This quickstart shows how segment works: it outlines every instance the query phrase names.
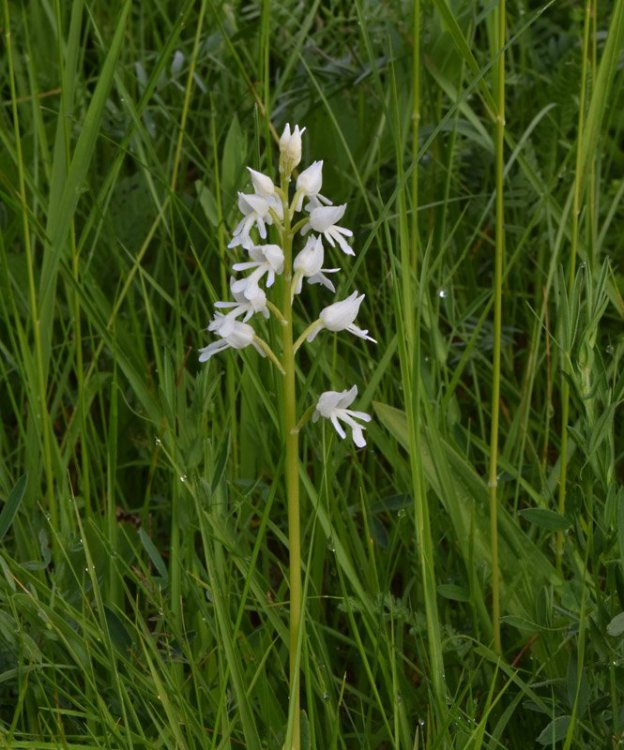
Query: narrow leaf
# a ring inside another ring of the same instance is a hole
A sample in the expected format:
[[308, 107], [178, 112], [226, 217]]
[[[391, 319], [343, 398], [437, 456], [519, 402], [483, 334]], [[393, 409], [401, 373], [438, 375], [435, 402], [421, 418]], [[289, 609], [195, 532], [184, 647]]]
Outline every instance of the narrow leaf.
[[27, 478], [24, 473], [18, 480], [10, 494], [0, 513], [0, 540], [2, 540], [12, 524], [24, 496]]
[[607, 632], [609, 635], [614, 637], [622, 635], [624, 632], [624, 612], [621, 612], [612, 619], [607, 626]]
[[157, 570], [163, 580], [163, 584], [167, 586], [168, 580], [168, 570], [158, 550], [148, 535], [141, 527], [138, 532], [139, 537], [151, 561]]

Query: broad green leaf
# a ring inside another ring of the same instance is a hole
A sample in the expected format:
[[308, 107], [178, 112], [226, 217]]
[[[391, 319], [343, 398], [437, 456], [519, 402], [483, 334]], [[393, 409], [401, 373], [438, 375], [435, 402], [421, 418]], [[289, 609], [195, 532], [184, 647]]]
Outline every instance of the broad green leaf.
[[205, 184], [200, 181], [196, 181], [195, 186], [197, 193], [198, 199], [204, 214], [213, 227], [217, 227], [219, 223], [217, 203], [215, 198], [212, 192]]
[[538, 527], [551, 531], [561, 531], [571, 527], [571, 522], [569, 519], [555, 511], [543, 508], [530, 508], [519, 511], [519, 515]]
[[624, 632], [624, 611], [612, 618], [612, 619], [607, 626], [607, 633], [611, 636], [616, 637], [622, 635]]
[[163, 586], [168, 584], [168, 573], [167, 568], [158, 550], [148, 535], [143, 528], [140, 528], [138, 532], [139, 537], [151, 561], [157, 570], [162, 579]]
[[105, 605], [104, 611], [106, 622], [112, 643], [118, 651], [125, 655], [133, 645], [133, 640], [118, 615], [109, 607]]
[[236, 201], [236, 190], [243, 180], [247, 179], [244, 169], [247, 151], [246, 140], [241, 128], [237, 115], [234, 114], [228, 130], [223, 148], [222, 165], [221, 172], [223, 196], [229, 206]]
[[465, 602], [470, 601], [470, 594], [465, 588], [455, 584], [442, 584], [437, 587], [437, 591], [440, 596], [446, 599], [454, 601]]
[[570, 715], [565, 715], [556, 718], [549, 723], [536, 739], [537, 743], [546, 746], [551, 745], [564, 739], [566, 735], [571, 719]]

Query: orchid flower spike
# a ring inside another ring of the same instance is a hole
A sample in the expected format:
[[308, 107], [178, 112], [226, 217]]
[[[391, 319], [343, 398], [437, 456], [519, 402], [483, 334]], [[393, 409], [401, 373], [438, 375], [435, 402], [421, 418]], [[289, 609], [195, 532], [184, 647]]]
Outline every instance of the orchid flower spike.
[[347, 298], [324, 308], [321, 312], [318, 319], [310, 328], [310, 332], [307, 338], [308, 342], [312, 341], [323, 328], [335, 332], [346, 330], [361, 338], [377, 343], [376, 340], [368, 335], [368, 330], [363, 330], [353, 324], [365, 295], [363, 294], [358, 297], [358, 292], [356, 291]]
[[249, 324], [241, 322], [228, 316], [217, 314], [213, 322], [217, 323], [211, 329], [221, 337], [219, 341], [214, 342], [199, 350], [199, 361], [204, 362], [208, 360], [214, 355], [228, 348], [241, 349], [246, 347], [251, 344], [264, 358], [265, 354], [257, 342], [253, 328]]
[[322, 204], [331, 205], [331, 201], [320, 194], [322, 183], [322, 171], [323, 161], [315, 161], [307, 168], [299, 174], [296, 184], [296, 197], [297, 201], [294, 209], [299, 212], [302, 208], [304, 199], [307, 197], [310, 201], [307, 207], [310, 210]]
[[321, 284], [333, 292], [335, 292], [335, 288], [333, 284], [323, 273], [334, 273], [340, 270], [340, 268], [322, 268], [324, 260], [324, 248], [320, 237], [316, 236], [310, 236], [304, 247], [295, 258], [293, 264], [294, 272], [292, 284], [292, 295], [299, 294], [302, 289], [303, 277], [307, 278], [308, 282], [312, 284]]
[[293, 170], [300, 163], [302, 154], [302, 135], [306, 128], [301, 129], [296, 124], [291, 134], [290, 124], [286, 124], [279, 142], [280, 153], [279, 166], [279, 173], [290, 175]]
[[340, 420], [351, 428], [353, 441], [357, 447], [363, 447], [367, 444], [363, 434], [364, 427], [355, 420], [358, 419], [368, 423], [373, 418], [367, 413], [348, 409], [355, 399], [358, 392], [357, 386], [354, 385], [351, 389], [340, 392], [328, 391], [321, 394], [317, 403], [313, 418], [314, 422], [320, 417], [329, 418], [341, 439], [346, 439], [346, 434], [340, 422]]
[[282, 274], [284, 267], [284, 252], [278, 245], [269, 244], [261, 246], [252, 246], [249, 250], [249, 255], [252, 260], [233, 264], [233, 270], [240, 271], [254, 269], [248, 277], [233, 282], [231, 286], [233, 294], [242, 293], [249, 301], [257, 295], [257, 286], [263, 276], [267, 276], [266, 287], [272, 287], [276, 274]]
[[310, 211], [309, 220], [302, 228], [301, 233], [304, 236], [308, 231], [312, 230], [324, 236], [332, 247], [334, 248], [336, 241], [344, 253], [350, 255], [356, 255], [345, 239], [345, 236], [351, 237], [353, 234], [351, 230], [337, 226], [337, 222], [341, 219], [345, 212], [346, 208], [346, 203], [338, 206], [317, 206]]
[[[248, 283], [243, 290], [236, 290], [236, 280], [230, 277], [230, 287], [235, 301], [219, 301], [215, 303], [214, 307], [224, 309], [231, 308], [225, 317], [234, 318], [244, 315], [242, 322], [246, 322], [250, 317], [256, 313], [261, 313], [265, 318], [269, 317], [266, 294], [259, 286], [253, 285], [248, 287]], [[218, 327], [215, 319], [209, 325], [208, 330], [213, 331]]]

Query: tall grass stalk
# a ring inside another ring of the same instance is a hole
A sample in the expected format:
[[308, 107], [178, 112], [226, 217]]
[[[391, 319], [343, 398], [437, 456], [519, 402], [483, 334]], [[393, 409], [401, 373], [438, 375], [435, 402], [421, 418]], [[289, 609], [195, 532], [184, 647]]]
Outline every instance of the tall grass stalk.
[[505, 51], [506, 29], [506, 7], [505, 0], [500, 0], [496, 12], [496, 43], [498, 58], [495, 79], [496, 116], [495, 141], [495, 188], [496, 192], [495, 215], [494, 315], [493, 330], [492, 383], [490, 446], [488, 479], [490, 520], [492, 594], [492, 622], [494, 649], [497, 654], [501, 655], [500, 615], [501, 617], [498, 530], [498, 460], [501, 368], [502, 318], [503, 279], [505, 248], [504, 150], [505, 146]]
[[300, 493], [299, 470], [299, 431], [297, 425], [296, 378], [293, 330], [293, 308], [291, 296], [293, 257], [293, 238], [288, 197], [290, 174], [283, 174], [281, 183], [284, 216], [281, 244], [284, 255], [284, 268], [283, 291], [281, 310], [283, 318], [282, 327], [283, 405], [283, 440], [285, 448], [285, 462], [284, 467], [288, 517], [289, 579], [289, 678], [290, 700], [288, 729], [285, 747], [300, 750], [301, 740], [300, 708], [301, 704], [300, 671], [300, 649], [303, 621], [301, 551]]
[[[397, 172], [398, 240], [399, 250], [396, 290], [401, 290], [397, 300], [397, 322], [401, 376], [404, 392], [407, 418], [410, 479], [414, 512], [415, 536], [424, 603], [429, 661], [429, 675], [434, 706], [433, 716], [441, 716], [446, 700], [445, 673], [436, 588], [436, 566], [430, 518], [429, 499], [423, 476], [421, 441], [423, 427], [421, 417], [421, 399], [427, 396], [422, 392], [421, 353], [421, 312], [423, 305], [428, 304], [426, 293], [428, 268], [420, 259], [418, 168], [420, 153], [420, 69], [421, 63], [420, 4], [415, 2], [412, 19], [413, 48], [412, 52], [411, 127], [409, 134], [412, 160], [410, 176], [402, 168], [403, 137], [398, 107], [399, 97], [394, 76], [393, 90], [395, 141]], [[409, 191], [410, 202], [406, 199]]]
[[15, 149], [15, 159], [18, 175], [18, 199], [22, 224], [22, 234], [26, 259], [28, 286], [28, 304], [34, 342], [34, 362], [30, 362], [31, 354], [28, 350], [27, 334], [24, 330], [22, 355], [24, 368], [29, 378], [30, 403], [34, 406], [34, 413], [30, 412], [29, 429], [32, 424], [39, 438], [43, 456], [43, 471], [45, 478], [45, 495], [52, 528], [59, 529], [59, 511], [55, 493], [55, 478], [53, 465], [52, 432], [51, 422], [47, 404], [47, 373], [41, 329], [42, 323], [37, 284], [35, 261], [31, 238], [30, 213], [26, 186], [25, 169], [15, 76], [13, 41], [11, 33], [12, 23], [8, 0], [3, 0], [3, 9], [5, 29], [6, 57], [9, 75], [8, 79], [11, 96], [11, 110]]
[[[578, 132], [572, 205], [572, 223], [570, 233], [570, 254], [567, 272], [567, 285], [568, 295], [572, 294], [575, 282], [580, 229], [580, 216], [582, 208], [582, 200], [587, 179], [585, 170], [588, 166], [583, 147], [585, 131], [588, 79], [591, 64], [590, 41], [591, 20], [593, 1], [586, 0], [583, 29], [582, 58], [578, 118]], [[558, 510], [561, 515], [565, 515], [569, 450], [570, 394], [570, 384], [567, 376], [569, 351], [562, 351], [561, 371], [562, 375], [561, 388], [561, 426], [560, 471], [558, 493]], [[560, 568], [566, 538], [562, 532], [557, 535], [557, 563]]]
[[[181, 540], [181, 511], [180, 504], [188, 500], [177, 482], [172, 497], [170, 564], [171, 596], [171, 603], [178, 632], [182, 632], [183, 626], [183, 608], [181, 583], [182, 573], [185, 567], [185, 560], [191, 560], [191, 555], [182, 546], [190, 544], [190, 540]], [[204, 26], [204, 20], [207, 4], [206, 0], [202, 0], [199, 11], [191, 55], [187, 73], [184, 95], [169, 184], [169, 190], [172, 195], [176, 192], [184, 144], [187, 134], [187, 124], [191, 111], [192, 99], [196, 84], [195, 73]], [[173, 393], [177, 390], [175, 382], [170, 385]], [[179, 478], [186, 480], [184, 468]], [[174, 425], [170, 425], [170, 429], [175, 430]], [[176, 450], [173, 444], [170, 449]]]

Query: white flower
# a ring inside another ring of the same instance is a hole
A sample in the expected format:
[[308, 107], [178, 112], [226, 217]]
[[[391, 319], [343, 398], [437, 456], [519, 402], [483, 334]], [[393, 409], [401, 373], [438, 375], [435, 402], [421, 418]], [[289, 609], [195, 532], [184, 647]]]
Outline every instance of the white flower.
[[250, 232], [254, 225], [257, 227], [260, 237], [265, 240], [267, 235], [266, 225], [274, 223], [269, 209], [273, 209], [282, 219], [282, 203], [275, 198], [269, 198], [254, 194], [245, 194], [238, 192], [238, 206], [244, 217], [235, 228], [232, 240], [227, 247], [232, 248], [241, 245], [246, 249], [250, 249], [254, 244], [250, 236]]
[[335, 332], [347, 330], [359, 337], [376, 343], [375, 339], [368, 335], [368, 330], [363, 330], [353, 324], [365, 295], [363, 294], [358, 297], [358, 292], [356, 291], [351, 295], [345, 299], [331, 305], [322, 310], [316, 323], [311, 325], [311, 332], [307, 337], [307, 341], [311, 342], [322, 328]]
[[322, 267], [324, 260], [324, 249], [322, 243], [321, 238], [317, 236], [311, 236], [307, 241], [304, 247], [295, 258], [293, 266], [294, 270], [293, 282], [292, 283], [293, 294], [300, 294], [302, 287], [303, 278], [306, 277], [309, 283], [319, 283], [323, 285], [331, 291], [335, 293], [335, 288], [331, 281], [323, 273], [333, 273], [339, 271], [339, 268], [324, 269]]
[[324, 203], [331, 206], [331, 201], [320, 194], [322, 183], [322, 171], [323, 161], [315, 161], [309, 167], [299, 174], [296, 184], [296, 190], [297, 202], [295, 208], [296, 211], [301, 211], [304, 199], [309, 197], [310, 201], [307, 207], [308, 209], [317, 207]]
[[248, 171], [250, 172], [251, 178], [255, 193], [260, 197], [267, 198], [275, 195], [275, 187], [273, 181], [267, 176], [247, 166]]
[[346, 207], [346, 203], [338, 206], [317, 206], [311, 210], [308, 223], [305, 224], [301, 232], [303, 236], [310, 230], [323, 234], [331, 246], [334, 247], [336, 241], [344, 253], [350, 255], [356, 254], [347, 243], [344, 236], [352, 236], [353, 234], [351, 230], [335, 225], [345, 213]]
[[286, 124], [279, 142], [280, 153], [279, 166], [280, 173], [290, 175], [291, 171], [301, 162], [302, 146], [302, 141], [301, 137], [306, 128], [300, 129], [298, 125], [295, 125], [292, 134], [290, 129], [290, 125]]
[[351, 389], [340, 392], [330, 391], [322, 393], [319, 398], [313, 418], [314, 422], [321, 416], [331, 420], [332, 424], [341, 438], [345, 440], [346, 434], [339, 420], [343, 422], [351, 428], [353, 441], [358, 448], [367, 445], [363, 433], [364, 427], [355, 420], [359, 419], [368, 423], [372, 417], [367, 413], [346, 408], [352, 404], [356, 397], [358, 392], [357, 386], [354, 385]]
[[266, 287], [273, 286], [276, 274], [282, 274], [284, 266], [284, 251], [276, 244], [267, 244], [269, 245], [257, 246], [253, 245], [249, 250], [249, 256], [253, 260], [234, 264], [233, 269], [238, 271], [254, 269], [248, 277], [233, 282], [231, 286], [233, 294], [243, 293], [246, 298], [250, 300], [256, 296], [258, 284], [265, 274], [267, 278]]
[[214, 342], [199, 350], [199, 362], [205, 362], [215, 354], [229, 348], [242, 349], [251, 344], [262, 356], [266, 356], [256, 341], [254, 330], [249, 324], [241, 322], [233, 318], [217, 314], [215, 318], [216, 325], [212, 328], [221, 338], [221, 340]]
[[[246, 322], [252, 315], [259, 312], [266, 318], [270, 317], [267, 305], [266, 292], [256, 285], [250, 286], [247, 284], [243, 290], [236, 290], [236, 282], [234, 278], [230, 278], [230, 286], [235, 301], [219, 301], [215, 303], [215, 308], [232, 308], [224, 317], [237, 318], [244, 314], [242, 322]], [[218, 325], [215, 318], [209, 325], [208, 330], [212, 331], [216, 329]]]

